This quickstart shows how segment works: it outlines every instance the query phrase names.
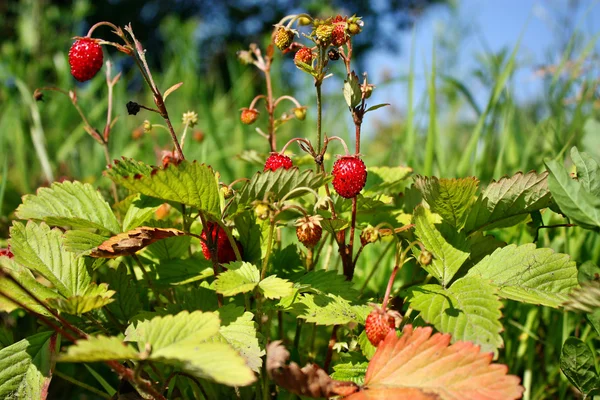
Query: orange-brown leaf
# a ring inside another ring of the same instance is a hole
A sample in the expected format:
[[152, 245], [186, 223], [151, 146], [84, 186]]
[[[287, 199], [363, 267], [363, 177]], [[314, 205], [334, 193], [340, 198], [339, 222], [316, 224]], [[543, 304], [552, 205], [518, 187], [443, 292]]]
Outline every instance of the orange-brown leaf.
[[177, 229], [145, 227], [139, 227], [132, 230], [116, 235], [105, 241], [91, 252], [90, 256], [98, 258], [113, 258], [133, 254], [153, 243], [160, 240], [175, 236], [179, 236], [186, 235], [186, 233]]
[[479, 347], [469, 342], [458, 341], [450, 346], [450, 335], [437, 333], [433, 335], [430, 327], [419, 327], [414, 329], [410, 324], [404, 328], [402, 337], [398, 338], [392, 331], [379, 346], [368, 367], [363, 390], [346, 398], [348, 400], [403, 399], [459, 399], [482, 400], [487, 399], [504, 400], [521, 398], [524, 388], [519, 385], [520, 379], [516, 376], [506, 374], [508, 370], [505, 365], [491, 364], [493, 353], [481, 353]]

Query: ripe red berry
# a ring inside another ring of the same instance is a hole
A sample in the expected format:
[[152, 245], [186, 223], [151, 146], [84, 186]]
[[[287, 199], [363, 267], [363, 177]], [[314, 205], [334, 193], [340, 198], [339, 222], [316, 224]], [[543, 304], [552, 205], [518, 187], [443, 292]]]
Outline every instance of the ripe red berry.
[[339, 23], [341, 24], [336, 24], [332, 32], [331, 41], [334, 46], [340, 46], [347, 42], [348, 38], [346, 31], [345, 23]]
[[98, 72], [101, 68], [103, 63], [103, 54], [102, 49], [97, 40], [89, 38], [83, 38], [76, 41], [71, 47], [69, 54], [69, 61], [71, 73], [76, 80], [83, 82], [92, 79]]
[[320, 222], [322, 220], [322, 216], [316, 215], [315, 216], [305, 217], [299, 219], [296, 223], [296, 232], [298, 240], [307, 248], [312, 248], [318, 243], [321, 238], [322, 234], [322, 228]]
[[394, 317], [376, 307], [366, 318], [365, 329], [366, 335], [372, 345], [377, 347], [382, 340], [384, 340], [389, 332], [395, 329], [396, 321]]
[[257, 119], [259, 114], [259, 111], [253, 108], [251, 109], [247, 108], [243, 108], [240, 117], [240, 119], [243, 124], [250, 125], [254, 123]]
[[272, 170], [270, 171], [275, 171], [280, 168], [289, 169], [293, 166], [292, 160], [287, 156], [280, 153], [275, 153], [275, 152], [270, 154], [270, 155], [266, 161], [263, 171]]
[[[217, 258], [218, 262], [222, 264], [226, 264], [236, 260], [235, 252], [225, 232], [217, 223], [209, 222], [205, 228], [203, 228], [201, 235], [201, 246], [204, 257], [208, 260], [212, 260], [212, 254], [207, 242], [208, 234], [212, 239], [214, 244], [216, 240]], [[236, 240], [237, 247], [241, 254], [243, 254], [242, 245]]]
[[301, 62], [310, 65], [312, 64], [313, 56], [311, 49], [307, 47], [303, 47], [297, 51], [294, 57], [294, 62], [296, 63]]
[[11, 252], [10, 247], [8, 248], [0, 248], [0, 257], [5, 256], [12, 259], [14, 256], [15, 255]]
[[333, 187], [339, 195], [345, 198], [353, 198], [359, 193], [365, 185], [367, 177], [367, 171], [364, 162], [357, 156], [343, 156], [337, 160], [334, 164], [332, 173], [333, 177]]

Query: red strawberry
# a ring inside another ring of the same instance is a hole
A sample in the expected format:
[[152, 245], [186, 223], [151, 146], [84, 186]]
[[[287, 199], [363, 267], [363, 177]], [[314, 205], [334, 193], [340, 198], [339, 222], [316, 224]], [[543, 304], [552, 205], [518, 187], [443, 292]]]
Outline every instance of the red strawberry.
[[322, 234], [322, 228], [320, 222], [322, 220], [322, 216], [316, 215], [315, 216], [305, 217], [298, 219], [296, 223], [296, 232], [298, 240], [307, 248], [313, 248], [318, 242], [321, 238]]
[[[213, 222], [209, 222], [206, 227], [202, 230], [201, 237], [201, 246], [204, 257], [208, 260], [212, 260], [212, 255], [207, 242], [207, 235], [210, 234], [214, 243], [216, 240], [217, 256], [218, 263], [226, 264], [236, 260], [235, 252], [224, 230], [217, 224]], [[237, 247], [241, 255], [243, 250], [241, 244], [236, 240]]]
[[0, 257], [5, 256], [12, 259], [14, 256], [10, 249], [10, 247], [8, 248], [0, 248]]
[[257, 119], [259, 114], [259, 111], [253, 108], [251, 109], [247, 108], [243, 108], [241, 114], [240, 118], [241, 122], [247, 125], [253, 124]]
[[396, 323], [396, 319], [391, 315], [383, 311], [377, 307], [366, 317], [365, 330], [367, 337], [373, 346], [377, 347], [382, 340], [384, 340], [389, 332], [395, 329]]
[[289, 169], [293, 166], [292, 160], [289, 157], [282, 154], [273, 152], [270, 155], [266, 161], [263, 171], [272, 170], [270, 171], [275, 171], [280, 168]]
[[89, 38], [83, 38], [76, 41], [72, 46], [69, 52], [69, 61], [71, 73], [76, 80], [83, 82], [92, 79], [98, 72], [101, 68], [103, 63], [103, 54], [102, 49], [97, 40]]
[[347, 34], [346, 33], [345, 23], [339, 23], [341, 24], [336, 24], [332, 32], [331, 40], [333, 45], [336, 46], [340, 46], [347, 42], [348, 38]]
[[297, 51], [294, 57], [294, 62], [296, 63], [301, 62], [310, 65], [312, 64], [313, 56], [313, 54], [310, 48], [306, 47], [303, 47]]
[[357, 156], [343, 156], [337, 160], [334, 164], [332, 173], [333, 177], [333, 187], [339, 195], [345, 198], [353, 198], [359, 193], [365, 185], [367, 177], [367, 171], [364, 162]]

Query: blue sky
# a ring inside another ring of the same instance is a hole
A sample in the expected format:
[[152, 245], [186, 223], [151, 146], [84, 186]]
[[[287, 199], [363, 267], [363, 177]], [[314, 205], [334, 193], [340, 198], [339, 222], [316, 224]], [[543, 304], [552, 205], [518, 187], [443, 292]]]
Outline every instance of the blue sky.
[[[425, 66], [431, 66], [431, 56], [434, 39], [438, 44], [441, 38], [461, 37], [456, 62], [451, 65], [444, 65], [450, 74], [464, 82], [474, 94], [479, 106], [484, 106], [488, 93], [487, 89], [480, 86], [470, 72], [477, 65], [476, 56], [488, 50], [496, 52], [507, 46], [511, 51], [524, 28], [522, 43], [517, 56], [522, 66], [515, 75], [514, 96], [521, 102], [540, 94], [540, 80], [533, 74], [535, 67], [558, 61], [557, 44], [566, 27], [571, 23], [589, 39], [592, 35], [600, 32], [600, 1], [582, 1], [576, 14], [564, 13], [568, 8], [569, 0], [457, 0], [458, 6], [454, 13], [443, 7], [437, 7], [430, 10], [417, 21], [415, 28], [415, 55], [417, 79], [415, 83], [415, 93], [417, 101], [421, 98], [426, 88], [424, 79]], [[402, 76], [408, 72], [412, 37], [413, 32], [409, 31], [401, 34], [402, 53], [395, 56], [379, 53], [375, 55], [367, 66], [373, 73], [374, 83], [381, 82], [386, 71], [393, 76]], [[389, 102], [405, 110], [406, 100], [406, 84], [394, 84], [380, 90], [373, 102]], [[557, 22], [558, 15], [567, 16], [568, 21]], [[456, 33], [462, 29], [466, 29], [467, 35]]]

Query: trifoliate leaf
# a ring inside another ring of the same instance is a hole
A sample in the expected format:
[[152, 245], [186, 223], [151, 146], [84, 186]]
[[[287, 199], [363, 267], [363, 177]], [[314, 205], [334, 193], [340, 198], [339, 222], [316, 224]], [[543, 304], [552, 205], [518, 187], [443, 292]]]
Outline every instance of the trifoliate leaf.
[[18, 219], [29, 219], [43, 221], [50, 225], [63, 226], [70, 226], [76, 228], [91, 228], [98, 229], [115, 234], [121, 231], [120, 225], [107, 202], [102, 197], [98, 191], [91, 185], [78, 182], [70, 182], [66, 181], [61, 183], [54, 183], [48, 188], [40, 188], [36, 195], [27, 195], [23, 197], [23, 202], [16, 211]]
[[502, 326], [499, 320], [502, 315], [500, 311], [501, 303], [496, 295], [493, 287], [484, 281], [474, 278], [462, 278], [453, 283], [450, 288], [446, 289], [438, 285], [424, 285], [411, 288], [408, 300], [414, 309], [420, 311], [421, 317], [428, 323], [432, 324], [441, 332], [451, 334], [453, 342], [458, 340], [469, 341], [481, 346], [483, 351], [497, 352], [497, 349], [503, 347], [503, 341], [501, 336]]
[[46, 399], [51, 378], [51, 371], [54, 367], [54, 357], [57, 347], [57, 336], [51, 332], [42, 332], [24, 339], [0, 350], [0, 399]]
[[529, 214], [549, 206], [551, 202], [551, 196], [548, 187], [547, 172], [537, 174], [534, 170], [525, 174], [519, 172], [511, 177], [505, 177], [496, 182], [490, 183], [473, 204], [470, 210], [463, 230], [468, 234], [478, 230], [488, 230], [515, 225], [525, 220]]
[[457, 399], [483, 400], [487, 399], [502, 400], [513, 400], [521, 397], [524, 389], [519, 383], [519, 377], [507, 374], [507, 366], [498, 364], [491, 364], [492, 357], [490, 353], [480, 352], [478, 347], [471, 343], [460, 341], [450, 345], [451, 335], [438, 333], [433, 335], [431, 327], [417, 328], [408, 325], [404, 327], [402, 337], [397, 337], [395, 332], [390, 332], [386, 338], [379, 346], [375, 355], [369, 364], [365, 378], [364, 386], [361, 391], [344, 399], [349, 400], [402, 399], [423, 400], [437, 398], [444, 400]]
[[91, 277], [86, 268], [84, 258], [79, 258], [73, 253], [64, 250], [62, 231], [55, 229], [51, 229], [44, 223], [39, 224], [29, 221], [26, 226], [19, 222], [14, 222], [10, 231], [11, 235], [10, 244], [16, 262], [40, 274], [50, 281], [61, 295], [67, 297], [85, 293], [91, 282]]
[[552, 249], [546, 248], [536, 249], [535, 244], [526, 244], [521, 246], [511, 245], [498, 249], [486, 257], [468, 272], [467, 276], [474, 277], [488, 281], [498, 288], [498, 293], [501, 297], [533, 304], [539, 304], [551, 307], [559, 307], [567, 298], [567, 294], [578, 285], [576, 264], [565, 254], [555, 253]]
[[172, 201], [194, 207], [214, 216], [220, 216], [221, 207], [218, 184], [218, 179], [211, 167], [195, 162], [182, 161], [177, 165], [172, 164], [165, 168], [149, 167], [131, 159], [123, 159], [115, 162], [106, 173], [112, 180], [134, 192], [167, 201]]
[[479, 180], [473, 177], [454, 179], [446, 179], [442, 178], [417, 176], [415, 179], [415, 185], [429, 205], [432, 212], [439, 214], [445, 222], [458, 229], [461, 229], [466, 219], [469, 208], [475, 199], [474, 196], [478, 188]]
[[431, 213], [425, 208], [421, 206], [415, 209], [413, 222], [415, 225], [415, 233], [428, 251], [433, 255], [433, 259], [429, 265], [421, 265], [424, 269], [438, 279], [443, 286], [447, 285], [458, 271], [470, 254], [466, 251], [467, 244], [465, 237], [458, 237], [456, 243], [450, 244], [446, 240], [436, 228], [431, 219]]
[[266, 299], [277, 299], [291, 295], [293, 291], [293, 283], [287, 280], [279, 278], [273, 275], [267, 277], [258, 284], [260, 291]]
[[95, 336], [90, 336], [87, 340], [83, 339], [78, 341], [67, 349], [67, 352], [60, 355], [58, 361], [63, 362], [97, 362], [115, 360], [121, 361], [130, 360], [136, 360], [140, 359], [140, 354], [130, 345], [123, 342], [123, 340], [117, 337]]
[[221, 273], [214, 282], [215, 291], [225, 296], [233, 296], [240, 293], [244, 293], [252, 291], [260, 281], [260, 272], [256, 266], [246, 262], [235, 262], [229, 264], [228, 270]]

